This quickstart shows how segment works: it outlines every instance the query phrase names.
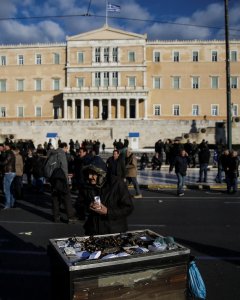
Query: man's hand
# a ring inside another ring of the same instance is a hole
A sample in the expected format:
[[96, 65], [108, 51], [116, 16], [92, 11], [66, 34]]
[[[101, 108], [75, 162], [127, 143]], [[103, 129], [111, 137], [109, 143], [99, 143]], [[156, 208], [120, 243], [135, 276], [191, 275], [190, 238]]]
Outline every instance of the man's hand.
[[97, 204], [99, 203], [92, 202], [90, 205], [90, 209], [97, 213], [101, 215], [107, 215], [108, 210], [107, 207], [102, 204]]

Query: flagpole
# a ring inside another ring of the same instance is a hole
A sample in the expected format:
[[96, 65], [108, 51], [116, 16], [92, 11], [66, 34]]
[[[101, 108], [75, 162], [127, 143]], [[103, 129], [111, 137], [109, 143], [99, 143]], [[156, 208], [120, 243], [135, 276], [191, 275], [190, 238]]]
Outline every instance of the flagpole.
[[108, 19], [107, 21], [108, 17], [108, 9], [107, 8], [108, 0], [106, 0], [106, 24], [104, 25], [108, 26]]

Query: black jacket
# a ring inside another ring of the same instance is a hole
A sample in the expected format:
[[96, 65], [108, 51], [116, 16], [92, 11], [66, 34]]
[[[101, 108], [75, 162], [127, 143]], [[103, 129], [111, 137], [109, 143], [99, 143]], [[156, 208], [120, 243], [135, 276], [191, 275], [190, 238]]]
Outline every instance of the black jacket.
[[201, 164], [205, 163], [209, 164], [210, 156], [210, 152], [208, 147], [203, 147], [205, 148], [201, 148], [201, 150], [200, 150], [198, 155], [199, 157], [199, 163]]
[[3, 160], [1, 161], [0, 162], [0, 166], [3, 167], [3, 172], [5, 173], [14, 172], [16, 171], [15, 164], [15, 156], [12, 150], [8, 150], [4, 152], [5, 156]]
[[89, 211], [88, 218], [84, 226], [86, 235], [107, 234], [125, 232], [128, 230], [127, 220], [127, 216], [131, 214], [133, 210], [133, 205], [131, 196], [126, 185], [123, 180], [115, 176], [109, 176], [102, 187], [98, 189], [92, 186], [88, 186], [84, 191], [85, 193], [84, 198], [85, 204], [88, 208], [95, 196], [100, 196], [101, 202], [104, 205], [108, 208], [108, 215], [100, 215], [90, 210]]
[[[173, 166], [175, 167], [175, 172], [176, 174], [179, 173], [183, 176], [186, 176], [187, 169], [189, 162], [189, 160], [187, 156], [181, 156], [179, 155], [175, 158]], [[172, 169], [169, 170], [172, 171]]]
[[110, 176], [112, 175], [117, 176], [123, 179], [126, 177], [126, 172], [125, 163], [121, 156], [116, 160], [115, 161], [113, 157], [109, 157], [106, 163], [107, 165], [107, 171]]

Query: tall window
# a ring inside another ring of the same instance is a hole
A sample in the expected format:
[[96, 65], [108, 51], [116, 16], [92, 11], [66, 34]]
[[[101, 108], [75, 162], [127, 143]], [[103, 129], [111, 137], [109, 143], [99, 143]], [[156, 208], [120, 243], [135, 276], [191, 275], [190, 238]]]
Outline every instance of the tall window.
[[17, 117], [24, 117], [24, 107], [17, 107]]
[[54, 53], [53, 56], [53, 63], [56, 64], [60, 64], [60, 54], [58, 53]]
[[172, 85], [174, 89], [179, 89], [180, 87], [180, 77], [178, 76], [174, 76], [172, 79]]
[[5, 116], [6, 118], [6, 107], [0, 107], [0, 117], [4, 118]]
[[160, 77], [154, 77], [153, 81], [153, 85], [154, 89], [160, 89]]
[[194, 105], [196, 104], [192, 105], [192, 115], [194, 116], [198, 116], [199, 114], [199, 105]]
[[134, 76], [130, 76], [129, 79], [129, 87], [135, 87], [136, 85], [136, 77]]
[[42, 115], [42, 107], [38, 106], [36, 106], [35, 109], [35, 113], [36, 117], [41, 117]]
[[96, 72], [95, 75], [95, 85], [96, 87], [100, 87], [101, 83], [101, 73], [100, 72]]
[[199, 55], [198, 51], [193, 51], [193, 55], [192, 53], [193, 57], [192, 58], [193, 62], [198, 62], [199, 60]]
[[41, 54], [36, 54], [35, 63], [39, 65], [42, 64], [42, 58]]
[[104, 48], [104, 62], [109, 62], [109, 47], [105, 47], [107, 48]]
[[117, 87], [118, 85], [118, 72], [113, 72], [112, 75], [112, 86]]
[[6, 79], [0, 79], [0, 92], [6, 92]]
[[37, 91], [41, 91], [42, 89], [42, 80], [40, 79], [35, 79], [35, 90]]
[[212, 104], [211, 107], [211, 115], [214, 116], [218, 116], [219, 112], [219, 110], [218, 105], [214, 104]]
[[95, 62], [100, 62], [101, 60], [100, 61], [101, 52], [101, 48], [99, 47], [95, 49]]
[[236, 117], [237, 115], [238, 117], [238, 105], [237, 104], [233, 104], [232, 107], [232, 116]]
[[109, 85], [109, 72], [104, 72], [104, 87], [108, 87]]
[[199, 77], [195, 76], [193, 77], [192, 78], [192, 88], [194, 89], [198, 89], [199, 87]]
[[212, 51], [212, 62], [217, 62], [218, 60], [218, 55], [217, 51]]
[[77, 55], [77, 61], [80, 65], [81, 64], [84, 62], [84, 53], [82, 52], [78, 52]]
[[232, 89], [237, 89], [238, 87], [238, 80], [237, 76], [231, 76], [230, 81], [230, 85]]
[[80, 88], [84, 87], [84, 78], [82, 77], [78, 77], [77, 80], [77, 87]]
[[179, 116], [180, 114], [180, 105], [176, 104], [174, 104], [173, 107], [173, 115], [175, 116]]
[[217, 76], [212, 76], [211, 79], [211, 88], [214, 89], [218, 89], [219, 85], [219, 77]]
[[22, 55], [18, 55], [18, 65], [24, 65], [24, 56]]
[[129, 62], [135, 62], [135, 52], [131, 51], [128, 53], [128, 58]]
[[114, 47], [112, 51], [112, 56], [113, 60], [112, 58], [113, 62], [118, 62], [118, 48], [116, 47]]
[[18, 80], [17, 81], [17, 91], [21, 92], [24, 91], [24, 80], [22, 79]]
[[160, 62], [160, 52], [158, 51], [154, 51], [154, 62]]
[[6, 56], [0, 56], [0, 65], [4, 66], [5, 64], [6, 66]]
[[53, 79], [53, 90], [56, 91], [60, 90], [60, 79]]
[[174, 51], [173, 56], [173, 61], [175, 62], [179, 62], [180, 58], [180, 56], [179, 51]]
[[237, 51], [234, 50], [230, 52], [230, 58], [231, 62], [236, 62], [237, 60]]
[[160, 116], [161, 114], [161, 105], [154, 105], [153, 109], [155, 110], [153, 112], [155, 116]]

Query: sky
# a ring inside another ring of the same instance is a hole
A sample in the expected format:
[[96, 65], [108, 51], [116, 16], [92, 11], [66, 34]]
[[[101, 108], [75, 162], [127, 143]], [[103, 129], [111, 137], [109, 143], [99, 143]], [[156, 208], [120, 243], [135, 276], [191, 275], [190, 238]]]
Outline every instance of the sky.
[[[109, 26], [119, 29], [141, 34], [147, 34], [147, 40], [190, 40], [194, 39], [203, 40], [211, 40], [213, 39], [224, 40], [225, 36], [225, 23], [224, 0], [112, 0], [108, 0], [109, 3], [121, 6], [120, 12], [109, 12], [107, 21]], [[66, 42], [66, 36], [75, 35], [102, 27], [106, 22], [106, 0], [0, 0], [0, 45], [13, 44], [45, 43]], [[240, 40], [240, 0], [228, 0], [229, 32], [229, 38]]]

